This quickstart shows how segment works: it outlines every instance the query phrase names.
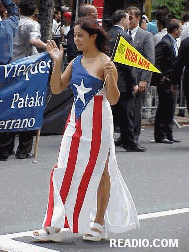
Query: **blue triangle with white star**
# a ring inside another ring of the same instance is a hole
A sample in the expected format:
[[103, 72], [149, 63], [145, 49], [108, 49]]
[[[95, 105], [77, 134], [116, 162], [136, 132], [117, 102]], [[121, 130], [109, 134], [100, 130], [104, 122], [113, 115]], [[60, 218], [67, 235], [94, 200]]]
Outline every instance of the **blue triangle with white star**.
[[[90, 82], [90, 85], [86, 85], [85, 80], [86, 79], [82, 78], [80, 84], [72, 83], [72, 89], [74, 94], [75, 104], [75, 115], [77, 120], [80, 118], [81, 114], [85, 109], [85, 108], [89, 102], [100, 89], [102, 89], [103, 85], [103, 81], [98, 80], [100, 79], [94, 78], [95, 79]], [[92, 82], [92, 86], [91, 84]], [[96, 79], [96, 82], [95, 80]]]

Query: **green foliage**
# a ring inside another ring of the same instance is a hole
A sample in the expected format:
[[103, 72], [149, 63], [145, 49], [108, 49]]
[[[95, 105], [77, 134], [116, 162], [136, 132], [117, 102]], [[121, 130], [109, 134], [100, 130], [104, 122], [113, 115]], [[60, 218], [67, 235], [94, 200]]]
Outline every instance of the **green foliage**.
[[170, 10], [170, 18], [174, 18], [181, 19], [183, 12], [183, 2], [184, 4], [185, 0], [154, 0], [152, 4], [152, 8], [154, 12], [155, 11], [159, 9], [160, 7], [165, 6]]

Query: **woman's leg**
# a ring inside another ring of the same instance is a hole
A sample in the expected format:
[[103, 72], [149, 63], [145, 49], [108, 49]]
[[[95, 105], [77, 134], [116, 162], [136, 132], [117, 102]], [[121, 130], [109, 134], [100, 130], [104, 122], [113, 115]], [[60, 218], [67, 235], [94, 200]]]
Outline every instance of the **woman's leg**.
[[[108, 156], [103, 173], [100, 181], [97, 193], [97, 211], [94, 223], [99, 223], [97, 224], [103, 225], [104, 223], [104, 217], [109, 200], [110, 194], [110, 176], [108, 170], [108, 166], [109, 156]], [[97, 232], [101, 234], [101, 232], [99, 229], [95, 228], [91, 228], [91, 230]], [[93, 236], [90, 234], [85, 234], [85, 236]]]
[[[108, 203], [110, 195], [110, 176], [108, 170], [108, 168], [109, 156], [108, 156], [103, 173], [98, 187], [97, 196], [97, 213], [94, 222], [99, 224], [102, 225], [104, 224], [104, 217]], [[38, 236], [39, 235], [38, 231], [36, 231], [32, 233], [34, 236]], [[48, 227], [44, 228], [48, 235], [50, 233], [48, 229]], [[91, 230], [101, 233], [98, 229], [95, 228]], [[57, 228], [55, 232], [60, 232], [61, 228]], [[89, 236], [91, 236], [90, 233]]]
[[108, 166], [109, 156], [106, 162], [105, 166], [100, 182], [97, 193], [97, 212], [96, 217], [94, 221], [95, 223], [99, 223], [101, 225], [105, 224], [104, 223], [104, 217], [109, 200], [110, 194], [110, 176], [108, 170]]

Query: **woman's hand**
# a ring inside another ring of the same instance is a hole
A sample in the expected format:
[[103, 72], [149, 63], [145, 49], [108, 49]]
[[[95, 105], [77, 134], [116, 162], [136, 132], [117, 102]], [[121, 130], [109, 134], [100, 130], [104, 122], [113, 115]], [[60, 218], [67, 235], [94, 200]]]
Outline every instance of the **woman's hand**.
[[117, 86], [118, 75], [116, 67], [112, 61], [109, 61], [105, 63], [103, 67], [104, 67], [104, 76], [105, 80], [106, 92], [107, 98], [111, 105], [115, 105], [118, 101], [120, 94], [119, 90]]
[[48, 40], [47, 45], [47, 51], [50, 55], [53, 60], [57, 62], [62, 62], [63, 58], [64, 52], [62, 44], [60, 44], [60, 50], [57, 46], [54, 40]]
[[117, 70], [113, 62], [111, 61], [107, 62], [104, 64], [104, 75], [106, 79], [107, 75], [112, 75], [116, 76], [117, 72]]

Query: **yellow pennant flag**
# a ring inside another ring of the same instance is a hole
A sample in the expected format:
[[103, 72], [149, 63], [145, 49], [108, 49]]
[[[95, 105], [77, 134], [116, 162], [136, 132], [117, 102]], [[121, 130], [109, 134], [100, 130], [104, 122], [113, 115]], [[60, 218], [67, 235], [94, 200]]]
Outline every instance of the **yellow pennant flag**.
[[121, 36], [120, 37], [119, 42], [117, 46], [117, 47], [113, 61], [116, 62], [134, 67], [146, 70], [153, 72], [161, 73], [157, 68], [144, 57], [132, 46]]

